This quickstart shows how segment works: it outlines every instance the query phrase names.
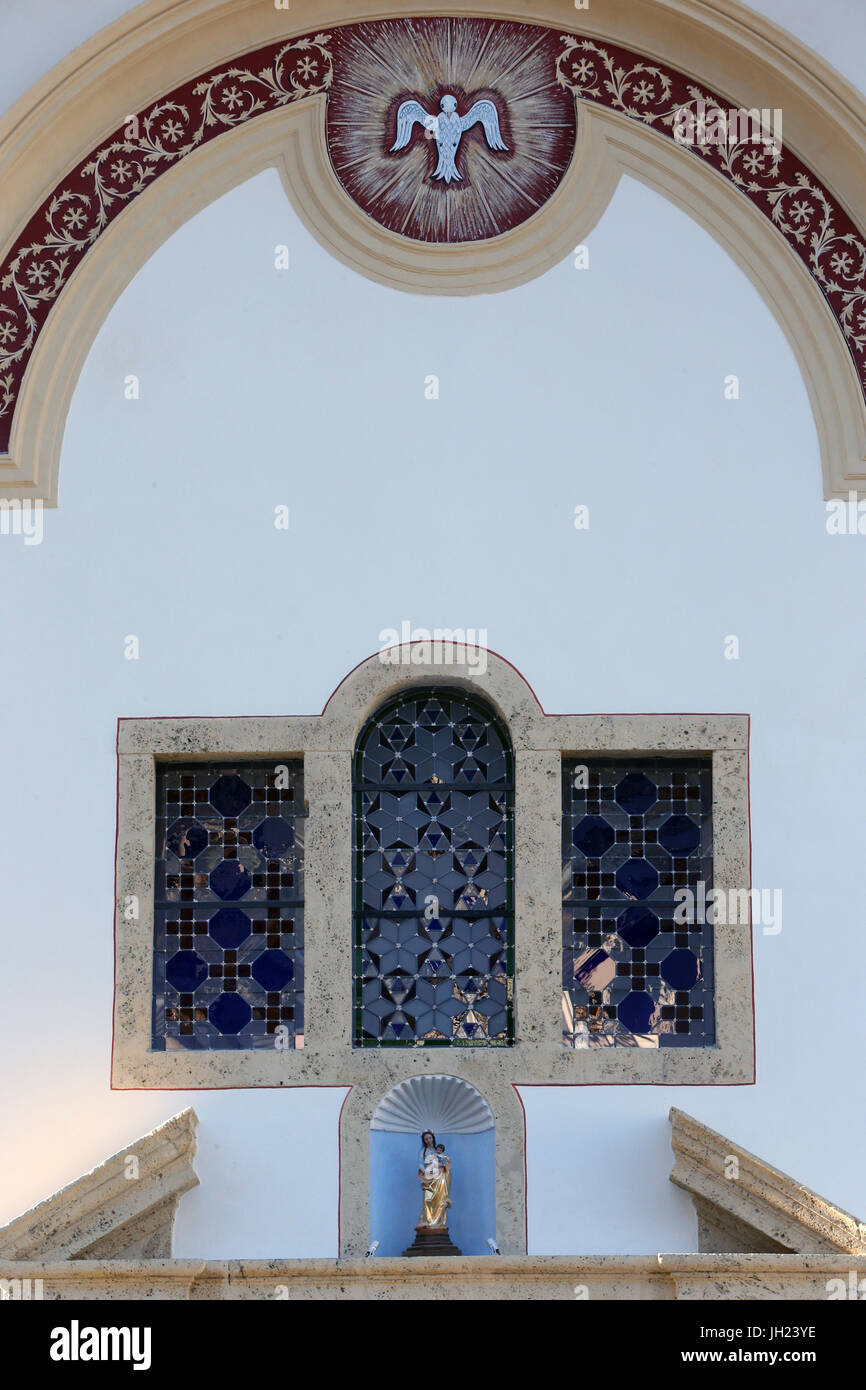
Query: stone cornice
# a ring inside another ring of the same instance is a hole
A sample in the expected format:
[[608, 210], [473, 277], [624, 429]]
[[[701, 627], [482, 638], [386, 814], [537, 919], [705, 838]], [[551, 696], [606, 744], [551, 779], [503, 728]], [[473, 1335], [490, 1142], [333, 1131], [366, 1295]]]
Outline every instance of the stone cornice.
[[169, 1255], [171, 1251], [171, 1227], [177, 1202], [182, 1194], [199, 1183], [192, 1166], [197, 1118], [193, 1110], [187, 1108], [0, 1229], [0, 1257], [9, 1260], [81, 1260], [91, 1256]]
[[0, 1263], [0, 1280], [21, 1281], [23, 1288], [10, 1290], [9, 1297], [58, 1299], [295, 1300], [362, 1298], [445, 1300], [488, 1298], [624, 1300], [629, 1299], [821, 1299], [857, 1296], [850, 1292], [866, 1274], [866, 1256], [784, 1254], [778, 1255], [655, 1254], [635, 1256], [466, 1257], [445, 1259], [259, 1260], [85, 1260], [70, 1262]]
[[[866, 1255], [866, 1225], [784, 1173], [678, 1109], [672, 1107], [670, 1116], [675, 1163], [670, 1180], [690, 1194], [700, 1215], [715, 1212], [722, 1228], [732, 1219], [756, 1232], [761, 1243], [770, 1241], [792, 1252], [843, 1252], [850, 1257]], [[726, 1171], [737, 1174], [728, 1178]]]

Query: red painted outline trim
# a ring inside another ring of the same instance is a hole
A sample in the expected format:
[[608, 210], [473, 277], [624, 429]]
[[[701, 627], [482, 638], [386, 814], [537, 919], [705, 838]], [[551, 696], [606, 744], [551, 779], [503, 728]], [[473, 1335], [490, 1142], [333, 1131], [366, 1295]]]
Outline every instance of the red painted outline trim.
[[342, 1124], [345, 1107], [353, 1089], [353, 1085], [349, 1085], [339, 1111], [338, 1120], [337, 1145], [338, 1149], [338, 1201], [337, 1210], [338, 1226], [337, 1259], [342, 1258]]
[[528, 1244], [528, 1176], [527, 1153], [527, 1122], [526, 1113], [519, 1087], [519, 1083], [512, 1082], [512, 1088], [515, 1092], [520, 1105], [523, 1121], [523, 1161], [524, 1183], [523, 1195], [524, 1217], [524, 1254], [529, 1255]]

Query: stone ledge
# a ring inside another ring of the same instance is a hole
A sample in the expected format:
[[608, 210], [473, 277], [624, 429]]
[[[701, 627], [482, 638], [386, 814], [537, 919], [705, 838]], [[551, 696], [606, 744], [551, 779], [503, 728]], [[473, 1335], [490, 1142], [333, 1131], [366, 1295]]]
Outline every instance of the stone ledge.
[[639, 1256], [453, 1257], [445, 1259], [289, 1260], [87, 1260], [51, 1262], [0, 1262], [0, 1280], [41, 1280], [44, 1300], [334, 1300], [338, 1299], [449, 1300], [575, 1300], [579, 1295], [597, 1301], [658, 1300], [827, 1300], [829, 1280], [840, 1280], [845, 1288], [866, 1277], [866, 1258], [837, 1255], [716, 1255], [660, 1254]]
[[[866, 1255], [866, 1227], [858, 1219], [733, 1142], [674, 1107], [669, 1114], [672, 1130], [672, 1147], [677, 1160], [669, 1178], [691, 1196], [698, 1214], [701, 1249], [709, 1253], [708, 1242], [716, 1242], [711, 1249], [732, 1249], [728, 1241], [752, 1240], [751, 1249], [796, 1252], [843, 1252], [850, 1257]], [[726, 1178], [726, 1166], [736, 1158], [738, 1178]]]
[[[0, 1229], [0, 1259], [21, 1261], [34, 1259], [88, 1261], [88, 1257], [157, 1259], [170, 1256], [173, 1220], [179, 1197], [199, 1182], [192, 1166], [197, 1118], [193, 1109], [187, 1109], [111, 1156], [107, 1160]], [[129, 1177], [127, 1160], [136, 1159], [137, 1176]]]

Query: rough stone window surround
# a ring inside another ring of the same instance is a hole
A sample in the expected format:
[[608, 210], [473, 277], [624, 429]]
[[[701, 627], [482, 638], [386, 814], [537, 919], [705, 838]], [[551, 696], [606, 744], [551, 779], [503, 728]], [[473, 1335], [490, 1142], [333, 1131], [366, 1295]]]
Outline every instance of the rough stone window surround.
[[[377, 1100], [398, 1081], [417, 1073], [447, 1071], [474, 1084], [484, 1094], [517, 1084], [747, 1084], [754, 1081], [751, 926], [737, 923], [716, 927], [716, 1046], [702, 1049], [563, 1049], [561, 1038], [561, 757], [604, 752], [628, 753], [693, 752], [712, 756], [715, 881], [717, 889], [749, 888], [748, 717], [744, 715], [545, 715], [527, 683], [506, 660], [487, 652], [486, 671], [469, 680], [459, 647], [450, 663], [413, 662], [405, 647], [401, 664], [385, 664], [375, 654], [343, 680], [320, 716], [169, 719], [122, 719], [118, 729], [118, 823], [115, 944], [115, 1002], [112, 1084], [117, 1089], [327, 1085], [359, 1087]], [[488, 698], [509, 725], [515, 753], [516, 1045], [509, 1049], [451, 1048], [446, 1062], [440, 1049], [360, 1050], [352, 1046], [351, 900], [352, 756], [359, 728], [381, 701], [415, 683], [465, 686]], [[300, 1051], [151, 1052], [151, 1022], [155, 762], [242, 757], [304, 758], [307, 803], [305, 1047]], [[137, 899], [137, 917], [127, 906]]]

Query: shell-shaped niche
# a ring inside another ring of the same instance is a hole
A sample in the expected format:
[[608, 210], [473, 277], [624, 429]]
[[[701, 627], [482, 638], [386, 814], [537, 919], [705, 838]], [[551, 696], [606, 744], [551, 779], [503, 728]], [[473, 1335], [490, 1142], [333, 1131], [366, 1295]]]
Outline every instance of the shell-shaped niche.
[[449, 1075], [424, 1075], [405, 1080], [393, 1088], [382, 1100], [375, 1111], [371, 1123], [372, 1130], [420, 1134], [425, 1128], [437, 1133], [478, 1133], [494, 1127], [493, 1115], [484, 1097], [469, 1083]]

